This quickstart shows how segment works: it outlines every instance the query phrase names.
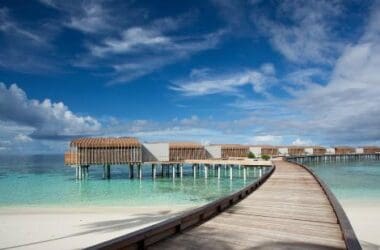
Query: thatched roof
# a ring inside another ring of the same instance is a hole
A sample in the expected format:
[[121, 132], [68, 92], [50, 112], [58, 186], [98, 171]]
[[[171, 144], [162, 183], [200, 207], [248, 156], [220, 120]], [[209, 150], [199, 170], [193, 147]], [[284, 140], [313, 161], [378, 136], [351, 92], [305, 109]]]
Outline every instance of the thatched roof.
[[107, 147], [120, 147], [135, 146], [139, 146], [141, 145], [137, 138], [130, 137], [123, 137], [115, 138], [117, 137], [111, 138], [112, 137], [104, 138], [90, 138], [86, 137], [88, 138], [80, 138], [72, 140], [70, 144], [71, 147], [85, 147], [92, 148], [96, 147], [100, 148]]

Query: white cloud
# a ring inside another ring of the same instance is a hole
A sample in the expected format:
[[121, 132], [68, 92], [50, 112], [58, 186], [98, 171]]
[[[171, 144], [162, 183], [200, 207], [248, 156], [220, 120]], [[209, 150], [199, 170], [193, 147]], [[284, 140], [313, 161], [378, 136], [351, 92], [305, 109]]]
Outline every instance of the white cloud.
[[[43, 72], [45, 73], [54, 70], [56, 65], [50, 56], [45, 54], [47, 52], [51, 52], [52, 48], [50, 41], [55, 36], [57, 28], [50, 24], [35, 22], [31, 22], [27, 24], [19, 22], [13, 17], [12, 13], [9, 9], [0, 7], [0, 46], [1, 50], [0, 57], [0, 67], [3, 68], [19, 72]], [[45, 52], [44, 56], [41, 55]]]
[[270, 42], [274, 48], [286, 57], [289, 61], [297, 63], [324, 63], [332, 64], [341, 47], [340, 42], [333, 30], [335, 26], [334, 19], [342, 13], [340, 4], [335, 1], [308, 1], [304, 2], [292, 1], [282, 1], [277, 8], [277, 14], [275, 18], [270, 18], [258, 12], [252, 13], [252, 19], [260, 31], [269, 37]]
[[30, 42], [38, 43], [42, 43], [45, 41], [39, 35], [32, 32], [22, 27], [15, 21], [11, 18], [9, 14], [9, 10], [5, 8], [0, 8], [0, 31], [6, 33], [20, 36], [24, 39], [26, 39]]
[[266, 134], [268, 135], [261, 135], [255, 136], [251, 139], [250, 140], [250, 144], [263, 144], [278, 145], [282, 144], [283, 140], [283, 138], [282, 136], [274, 135]]
[[183, 81], [177, 81], [174, 85], [170, 86], [170, 89], [177, 91], [186, 96], [199, 96], [215, 94], [239, 94], [239, 88], [245, 85], [251, 85], [254, 92], [266, 95], [266, 90], [268, 85], [277, 80], [274, 76], [274, 68], [269, 64], [264, 64], [260, 70], [253, 70], [253, 69], [227, 74], [229, 73], [210, 75], [212, 74], [205, 74], [194, 76], [192, 73], [189, 80]]
[[15, 84], [12, 84], [8, 89], [4, 83], [0, 83], [0, 120], [8, 122], [12, 122], [19, 125], [33, 128], [33, 132], [29, 135], [33, 138], [56, 139], [60, 139], [74, 136], [90, 134], [98, 132], [101, 127], [100, 123], [95, 119], [89, 116], [80, 116], [76, 115], [71, 111], [61, 102], [55, 103], [48, 99], [41, 102], [37, 100], [29, 99], [24, 91]]
[[164, 46], [174, 46], [170, 38], [163, 35], [159, 32], [154, 30], [145, 29], [141, 27], [132, 27], [122, 32], [120, 39], [111, 38], [104, 40], [102, 45], [98, 45], [90, 46], [91, 53], [95, 56], [101, 57], [114, 54], [135, 53], [141, 50], [147, 49], [151, 48], [157, 50], [161, 47], [165, 50]]
[[303, 146], [312, 145], [312, 141], [307, 139], [305, 140], [303, 140], [299, 138], [298, 138], [292, 142], [292, 145], [299, 146]]
[[194, 34], [187, 36], [174, 34], [178, 29], [191, 22], [192, 18], [192, 14], [187, 13], [176, 18], [166, 18], [154, 20], [145, 25], [134, 26], [123, 30], [117, 35], [108, 36], [100, 42], [93, 42], [88, 44], [89, 55], [83, 55], [84, 60], [76, 64], [84, 66], [97, 64], [103, 66], [109, 66], [114, 69], [115, 78], [110, 83], [118, 83], [127, 82], [134, 79], [153, 72], [161, 68], [187, 58], [202, 51], [215, 48], [220, 42], [225, 31], [221, 30], [205, 34]]
[[14, 140], [18, 142], [25, 143], [33, 141], [34, 140], [27, 135], [19, 133], [19, 135], [18, 133], [14, 139]]
[[375, 5], [369, 20], [366, 31], [356, 44], [351, 44], [346, 47], [336, 63], [330, 80], [326, 86], [311, 85], [305, 90], [298, 91], [295, 95], [297, 99], [292, 103], [293, 107], [297, 107], [310, 118], [309, 122], [313, 129], [323, 131], [327, 137], [335, 138], [335, 140], [352, 142], [361, 141], [370, 143], [380, 140], [380, 84], [380, 77], [379, 73], [380, 65], [380, 31], [378, 24], [380, 13], [380, 5]]
[[109, 15], [105, 9], [99, 2], [94, 2], [89, 1], [79, 4], [80, 8], [79, 14], [75, 15], [71, 15], [69, 21], [65, 24], [69, 27], [85, 32], [92, 33], [100, 32], [112, 28], [108, 22], [107, 18], [108, 20]]

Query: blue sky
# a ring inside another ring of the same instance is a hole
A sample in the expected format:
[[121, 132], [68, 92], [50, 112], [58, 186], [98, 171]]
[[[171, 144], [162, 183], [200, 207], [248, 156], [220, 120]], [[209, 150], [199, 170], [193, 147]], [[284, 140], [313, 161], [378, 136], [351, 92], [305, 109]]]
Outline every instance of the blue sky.
[[25, 1], [17, 0], [0, 2], [0, 152], [47, 153], [62, 152], [71, 138], [79, 136], [137, 136], [143, 141], [181, 140], [214, 143], [274, 144], [365, 145], [380, 143], [380, 24], [380, 1], [221, 1], [58, 1], [53, 0]]

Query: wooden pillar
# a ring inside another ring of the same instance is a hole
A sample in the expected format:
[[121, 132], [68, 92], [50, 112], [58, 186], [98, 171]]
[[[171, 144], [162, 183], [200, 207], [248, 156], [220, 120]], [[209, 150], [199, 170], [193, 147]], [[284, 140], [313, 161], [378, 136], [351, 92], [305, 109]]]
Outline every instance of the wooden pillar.
[[243, 176], [244, 180], [246, 180], [247, 174], [247, 168], [245, 165], [243, 168]]
[[233, 176], [233, 172], [232, 169], [233, 171], [231, 164], [229, 168], [230, 172], [229, 170], [230, 179], [231, 181]]
[[204, 176], [207, 180], [208, 176], [208, 165], [204, 164]]
[[134, 176], [134, 168], [133, 164], [129, 164], [129, 177], [131, 180]]
[[173, 179], [175, 179], [176, 173], [175, 169], [176, 171], [175, 167], [175, 166], [176, 165], [172, 164], [172, 175]]
[[142, 168], [141, 164], [138, 164], [138, 167], [139, 179], [142, 179], [143, 175], [142, 172]]
[[110, 169], [110, 165], [107, 165], [106, 170], [106, 178], [109, 179], [110, 179], [111, 175]]
[[196, 175], [197, 171], [196, 173], [197, 169], [197, 167], [194, 163], [193, 168], [193, 174], [194, 180], [196, 177]]
[[219, 180], [220, 178], [220, 173], [221, 167], [219, 164], [217, 167], [217, 174]]
[[183, 176], [183, 164], [180, 164], [180, 177], [182, 180]]
[[155, 179], [156, 179], [156, 165], [154, 164], [152, 164], [152, 178]]

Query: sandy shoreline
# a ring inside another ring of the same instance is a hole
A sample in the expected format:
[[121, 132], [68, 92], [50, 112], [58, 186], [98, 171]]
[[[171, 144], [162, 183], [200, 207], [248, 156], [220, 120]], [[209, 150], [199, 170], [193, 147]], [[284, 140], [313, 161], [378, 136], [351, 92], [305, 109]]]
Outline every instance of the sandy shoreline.
[[[122, 235], [159, 222], [192, 208], [188, 206], [171, 206], [139, 207], [45, 207], [41, 208], [37, 207], [6, 207], [0, 208], [0, 230], [1, 240], [0, 249], [78, 249], [90, 246]], [[341, 203], [364, 249], [380, 249], [380, 201], [342, 200]]]
[[364, 249], [380, 249], [380, 201], [373, 201], [351, 200], [342, 200], [340, 202], [344, 209], [350, 221], [352, 226]]
[[190, 208], [185, 206], [176, 206], [156, 207], [131, 207], [127, 208], [119, 207], [100, 207], [60, 208], [14, 207], [0, 208], [0, 230], [1, 240], [0, 249], [78, 249], [90, 246], [122, 235], [161, 221], [178, 214]]

